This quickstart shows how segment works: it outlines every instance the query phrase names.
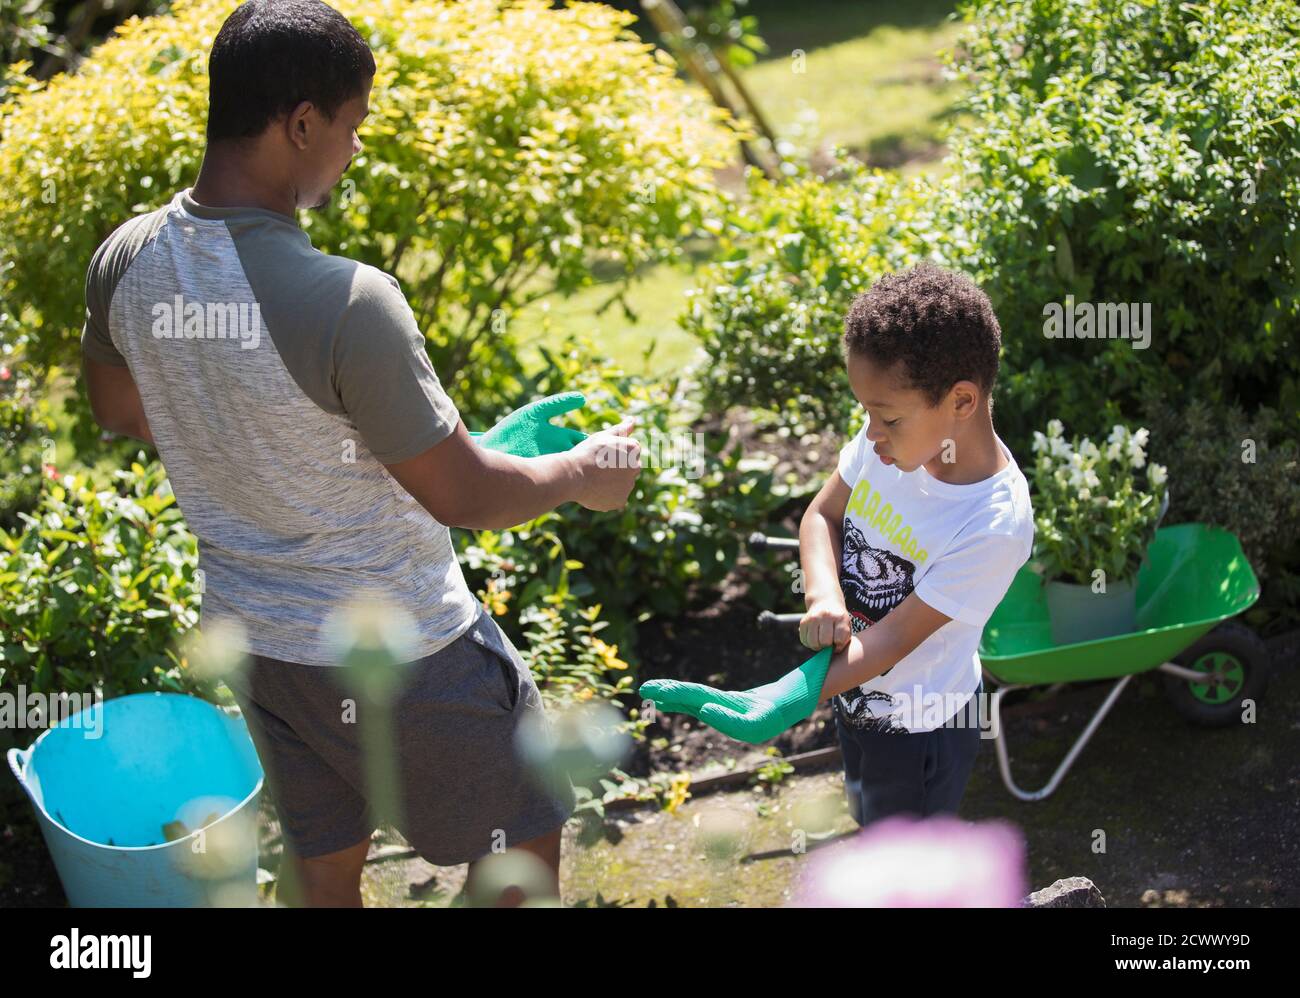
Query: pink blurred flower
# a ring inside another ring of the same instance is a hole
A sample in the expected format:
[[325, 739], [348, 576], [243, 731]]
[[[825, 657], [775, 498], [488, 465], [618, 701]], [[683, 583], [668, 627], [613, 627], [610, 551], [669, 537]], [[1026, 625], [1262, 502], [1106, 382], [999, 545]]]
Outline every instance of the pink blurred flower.
[[6, 381], [10, 379], [11, 375], [10, 369], [6, 366], [0, 366], [0, 381]]
[[899, 815], [873, 823], [848, 840], [818, 851], [809, 861], [791, 907], [1018, 907], [1028, 891], [1024, 837], [1017, 826], [1002, 819], [976, 823], [945, 815], [923, 819]]

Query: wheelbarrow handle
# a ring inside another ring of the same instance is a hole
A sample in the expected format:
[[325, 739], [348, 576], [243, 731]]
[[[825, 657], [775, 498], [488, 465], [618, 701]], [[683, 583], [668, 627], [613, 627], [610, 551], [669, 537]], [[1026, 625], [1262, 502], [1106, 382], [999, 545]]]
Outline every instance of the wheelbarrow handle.
[[763, 610], [758, 616], [757, 621], [760, 627], [768, 629], [773, 629], [784, 626], [797, 626], [802, 619], [803, 614], [796, 613], [778, 614], [768, 610]]
[[748, 539], [748, 545], [752, 550], [779, 549], [798, 549], [800, 541], [796, 538], [790, 538], [770, 537], [759, 532], [753, 532]]

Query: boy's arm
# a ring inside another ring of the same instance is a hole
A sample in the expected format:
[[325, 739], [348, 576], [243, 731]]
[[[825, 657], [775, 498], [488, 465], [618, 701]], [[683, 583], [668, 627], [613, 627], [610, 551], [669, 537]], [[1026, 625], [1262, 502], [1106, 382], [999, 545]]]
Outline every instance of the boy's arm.
[[826, 646], [794, 670], [771, 683], [745, 691], [724, 691], [700, 684], [668, 680], [650, 680], [640, 686], [639, 693], [667, 712], [687, 712], [729, 736], [755, 745], [773, 737], [809, 716], [823, 700], [852, 688], [888, 670], [950, 619], [911, 594], [880, 622], [851, 638], [845, 650], [832, 656], [832, 649]]
[[833, 655], [818, 702], [853, 688], [887, 671], [918, 647], [924, 640], [952, 619], [924, 602], [912, 592], [881, 620], [853, 637], [845, 650]]
[[840, 560], [842, 522], [851, 490], [837, 472], [832, 473], [805, 512], [800, 525], [800, 554], [805, 586], [805, 601], [807, 606], [824, 599], [843, 600], [838, 580], [838, 568]]
[[800, 624], [800, 640], [807, 647], [817, 649], [832, 644], [839, 650], [844, 650], [853, 632], [838, 578], [842, 543], [842, 523], [851, 490], [836, 469], [831, 474], [806, 511], [800, 523], [800, 556], [807, 613]]

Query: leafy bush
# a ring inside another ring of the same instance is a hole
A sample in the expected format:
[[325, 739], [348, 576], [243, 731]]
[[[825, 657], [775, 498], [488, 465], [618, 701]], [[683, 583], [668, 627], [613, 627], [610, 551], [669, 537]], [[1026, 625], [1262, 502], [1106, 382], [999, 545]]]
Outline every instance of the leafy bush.
[[[927, 258], [970, 274], [991, 295], [1002, 327], [1004, 348], [995, 415], [1001, 436], [1020, 454], [1049, 413], [1082, 432], [1098, 434], [1114, 423], [1138, 418], [1143, 398], [1190, 392], [1201, 399], [1270, 404], [1294, 428], [1300, 408], [1300, 112], [1294, 104], [1296, 57], [1300, 48], [1300, 8], [1284, 0], [1230, 0], [1208, 5], [1092, 0], [996, 0], [963, 5], [968, 30], [953, 61], [969, 92], [952, 141], [952, 181], [907, 181], [849, 165], [824, 182], [806, 176], [778, 188], [756, 178], [750, 185], [751, 203], [729, 213], [721, 254], [680, 323], [704, 342], [713, 365], [703, 374], [712, 403], [753, 405], [822, 427], [842, 425], [853, 404], [839, 358], [838, 339], [848, 301], [883, 273]], [[1135, 350], [1129, 340], [1052, 339], [1045, 336], [1045, 306], [1066, 303], [1068, 294], [1077, 302], [1150, 303], [1154, 329], [1149, 349]]]
[[40, 395], [41, 387], [33, 378], [29, 369], [16, 360], [0, 357], [0, 529], [17, 527], [17, 513], [31, 509], [37, 501], [44, 462], [48, 459], [46, 444], [54, 427], [48, 401]]
[[178, 638], [197, 623], [198, 609], [193, 584], [198, 545], [186, 528], [160, 466], [133, 465], [129, 471], [117, 471], [114, 488], [97, 488], [85, 474], [63, 476], [62, 481], [46, 481], [34, 513], [21, 513], [22, 530], [0, 534], [0, 683], [11, 688], [21, 683], [31, 692], [87, 691], [98, 687], [105, 698], [156, 689], [190, 692], [200, 689], [176, 652]]
[[1165, 523], [1202, 522], [1223, 527], [1236, 535], [1262, 584], [1261, 611], [1272, 617], [1271, 626], [1300, 623], [1300, 447], [1276, 413], [1266, 407], [1248, 415], [1240, 406], [1215, 406], [1196, 401], [1182, 405], [1154, 399], [1147, 403], [1145, 419], [1152, 431], [1151, 456], [1168, 465], [1170, 483], [1170, 506]]
[[525, 541], [536, 540], [536, 546], [515, 548], [501, 532], [487, 532], [475, 543], [467, 545], [462, 558], [468, 575], [485, 578], [477, 594], [489, 612], [499, 617], [520, 648], [548, 704], [577, 704], [596, 698], [613, 701], [631, 693], [634, 681], [627, 662], [619, 656], [619, 648], [596, 635], [610, 624], [601, 618], [601, 603], [581, 604], [571, 585], [572, 574], [584, 565], [565, 556], [563, 543], [555, 533], [544, 529], [522, 531]]
[[[636, 623], [656, 614], [680, 614], [698, 593], [717, 587], [735, 566], [749, 532], [767, 526], [773, 513], [799, 493], [790, 483], [775, 481], [771, 461], [742, 455], [739, 447], [727, 445], [725, 434], [694, 431], [701, 410], [691, 396], [692, 383], [683, 376], [662, 381], [627, 374], [592, 353], [591, 346], [571, 339], [562, 351], [544, 353], [548, 364], [535, 383], [538, 396], [573, 389], [585, 392], [587, 406], [565, 417], [565, 424], [591, 432], [631, 415], [638, 420], [634, 434], [642, 443], [643, 469], [624, 509], [601, 513], [582, 511], [571, 504], [512, 530], [457, 534], [472, 583], [486, 594], [487, 576], [499, 566], [504, 569], [499, 591], [509, 592], [514, 614], [544, 603], [562, 585], [584, 604], [599, 603], [611, 625], [612, 641], [633, 657]], [[562, 561], [569, 567], [562, 575], [556, 566]]]
[[[973, 186], [963, 208], [977, 231], [991, 295], [1003, 328], [1008, 377], [1001, 406], [1010, 440], [1023, 441], [1047, 411], [1083, 432], [1099, 432], [1123, 415], [1136, 418], [1143, 398], [1185, 395], [1214, 403], [1268, 404], [1296, 427], [1300, 396], [1300, 110], [1295, 103], [1297, 58], [1300, 54], [1300, 7], [1288, 0], [1219, 0], [1213, 3], [1170, 3], [1165, 0], [1000, 0], [968, 2], [960, 10], [969, 27], [954, 63], [969, 88], [964, 107], [972, 121], [953, 137], [955, 164]], [[1135, 350], [1128, 340], [1051, 340], [1044, 335], [1044, 307], [1072, 294], [1077, 302], [1150, 303], [1153, 329], [1149, 349]]]
[[[589, 282], [593, 254], [604, 256], [628, 273], [645, 260], [678, 255], [680, 239], [699, 225], [713, 202], [712, 170], [731, 150], [723, 114], [675, 78], [671, 59], [657, 57], [626, 28], [633, 16], [588, 2], [553, 10], [545, 0], [374, 0], [342, 0], [336, 5], [368, 39], [378, 67], [370, 102], [376, 112], [360, 132], [365, 144], [332, 207], [302, 220], [318, 249], [353, 257], [398, 275], [429, 342], [433, 363], [464, 412], [498, 412], [519, 389], [509, 378], [479, 378], [483, 358], [510, 358], [508, 319], [518, 307], [553, 289], [567, 293]], [[15, 318], [4, 337], [20, 336], [33, 364], [73, 367], [83, 318], [82, 289], [90, 254], [112, 229], [133, 215], [156, 207], [194, 179], [204, 145], [207, 52], [222, 21], [236, 5], [228, 0], [178, 0], [170, 14], [128, 22], [75, 73], [18, 85], [0, 111], [0, 293]], [[83, 431], [78, 442], [92, 447], [95, 439]]]
[[715, 262], [705, 269], [679, 324], [699, 339], [710, 359], [699, 372], [706, 406], [721, 409], [740, 404], [776, 413], [782, 422], [816, 430], [845, 427], [859, 407], [849, 387], [842, 352], [843, 321], [851, 301], [884, 274], [927, 259], [951, 266], [969, 265], [974, 249], [952, 214], [959, 192], [951, 183], [940, 186], [921, 178], [905, 184], [895, 175], [868, 168], [854, 160], [840, 158], [825, 181], [806, 171], [779, 185], [752, 169], [748, 174], [748, 201], [731, 207], [719, 232], [721, 246]]
[[167, 5], [168, 0], [133, 0], [128, 4], [106, 3], [107, 10], [98, 7], [89, 23], [82, 21], [89, 8], [75, 0], [0, 0], [0, 94], [0, 102], [4, 102], [11, 79], [29, 71], [44, 77], [63, 69], [102, 37], [96, 27], [111, 31], [112, 23], [129, 10], [143, 17], [155, 13]]

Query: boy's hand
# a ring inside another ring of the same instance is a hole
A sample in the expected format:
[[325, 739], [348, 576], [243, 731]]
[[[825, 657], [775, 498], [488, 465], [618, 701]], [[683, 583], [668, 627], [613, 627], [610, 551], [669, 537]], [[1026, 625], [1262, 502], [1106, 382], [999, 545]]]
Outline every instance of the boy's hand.
[[842, 600], [825, 599], [812, 602], [800, 622], [799, 633], [801, 643], [814, 651], [834, 644], [835, 652], [843, 651], [852, 637], [852, 618]]

